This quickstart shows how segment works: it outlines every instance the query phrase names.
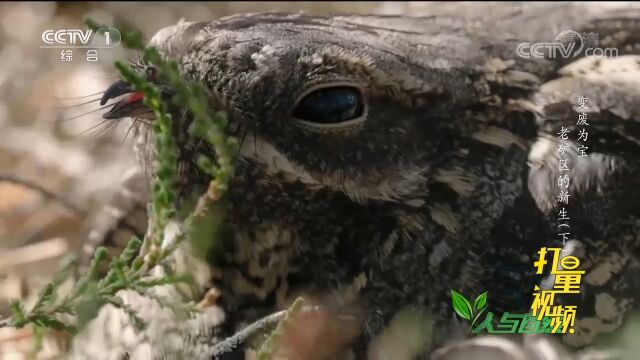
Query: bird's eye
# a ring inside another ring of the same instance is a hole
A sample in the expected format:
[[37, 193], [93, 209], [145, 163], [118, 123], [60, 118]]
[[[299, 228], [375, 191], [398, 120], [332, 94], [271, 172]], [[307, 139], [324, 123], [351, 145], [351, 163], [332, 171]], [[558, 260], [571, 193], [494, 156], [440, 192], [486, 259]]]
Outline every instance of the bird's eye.
[[348, 86], [337, 86], [335, 87], [327, 87], [318, 89], [311, 92], [298, 101], [292, 113], [293, 117], [306, 123], [311, 123], [317, 125], [341, 125], [347, 122], [363, 118], [365, 106], [362, 94], [357, 88]]

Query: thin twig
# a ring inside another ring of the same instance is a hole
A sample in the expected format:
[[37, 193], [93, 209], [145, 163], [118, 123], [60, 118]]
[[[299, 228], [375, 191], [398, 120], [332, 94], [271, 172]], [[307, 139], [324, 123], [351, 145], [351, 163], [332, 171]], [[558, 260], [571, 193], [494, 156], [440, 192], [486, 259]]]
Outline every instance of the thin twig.
[[211, 354], [212, 358], [222, 360], [227, 359], [231, 359], [232, 354], [242, 345], [259, 332], [276, 325], [286, 316], [288, 310], [283, 310], [267, 316], [249, 325], [234, 335], [223, 340], [214, 346]]
[[56, 201], [60, 203], [79, 217], [84, 217], [86, 214], [85, 210], [82, 209], [67, 199], [62, 196], [51, 191], [46, 189], [40, 185], [30, 180], [17, 176], [13, 174], [4, 173], [0, 173], [0, 182], [7, 182], [23, 186], [36, 191], [48, 198]]
[[[30, 180], [21, 177], [16, 175], [0, 172], [0, 182], [7, 182], [23, 186], [40, 193], [47, 198], [58, 202], [72, 212], [78, 217], [82, 218], [86, 218], [87, 214], [86, 210], [73, 203], [61, 195], [55, 193]], [[126, 219], [122, 219], [121, 222], [122, 227], [139, 237], [142, 236], [136, 226], [131, 223]]]
[[0, 320], [0, 328], [6, 327], [10, 325], [10, 318], [8, 318]]

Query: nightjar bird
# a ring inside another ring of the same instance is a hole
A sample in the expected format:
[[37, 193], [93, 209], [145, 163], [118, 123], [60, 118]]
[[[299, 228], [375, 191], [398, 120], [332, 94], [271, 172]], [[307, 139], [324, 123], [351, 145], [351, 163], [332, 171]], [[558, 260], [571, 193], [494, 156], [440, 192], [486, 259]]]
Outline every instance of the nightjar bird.
[[[200, 341], [209, 345], [240, 330], [245, 325], [285, 307], [296, 295], [305, 294], [338, 312], [357, 306], [358, 333], [344, 350], [357, 358], [377, 358], [370, 345], [403, 309], [426, 309], [434, 331], [424, 341], [422, 358], [429, 358], [431, 351], [464, 331], [451, 306], [451, 289], [472, 295], [488, 292], [491, 312], [528, 312], [534, 287], [547, 281], [535, 273], [533, 265], [540, 247], [561, 247], [580, 258], [585, 272], [579, 298], [575, 334], [560, 336], [570, 347], [583, 348], [602, 335], [622, 327], [626, 318], [638, 306], [640, 290], [640, 61], [640, 12], [610, 10], [576, 15], [577, 4], [520, 5], [516, 12], [422, 17], [346, 15], [324, 16], [280, 13], [239, 14], [210, 22], [182, 22], [159, 31], [150, 41], [164, 56], [177, 59], [184, 79], [205, 85], [213, 108], [224, 110], [229, 118], [229, 134], [242, 140], [229, 193], [221, 247], [211, 259], [209, 284], [216, 289], [216, 320], [201, 319], [194, 327], [209, 329]], [[189, 330], [177, 327], [162, 331], [172, 322], [142, 305], [144, 318], [155, 319], [156, 326], [144, 336], [124, 336], [127, 321], [105, 311], [74, 345], [77, 356], [112, 359], [116, 351], [136, 359], [138, 348], [174, 344], [173, 353], [187, 353], [181, 340]], [[195, 164], [199, 155], [216, 157], [212, 149], [187, 135], [192, 118], [184, 109], [172, 108], [174, 140], [177, 144], [179, 202], [188, 201], [203, 192], [209, 180]], [[120, 80], [105, 93], [103, 101], [123, 96], [103, 117], [110, 119], [136, 117], [136, 151], [147, 179], [153, 170], [152, 113], [141, 104], [141, 96]], [[515, 51], [519, 44], [549, 42], [564, 28], [580, 33], [598, 32], [601, 46], [618, 49], [618, 57], [602, 58], [573, 52], [571, 57], [523, 56]], [[558, 203], [559, 178], [565, 175], [558, 152], [560, 131], [572, 134], [566, 142], [569, 204]], [[579, 143], [578, 106], [580, 98], [588, 98], [588, 138]], [[566, 242], [558, 236], [558, 214], [564, 207], [571, 219]], [[211, 358], [204, 345], [184, 358]], [[156, 82], [152, 64], [139, 69]], [[588, 146], [588, 156], [581, 156], [580, 144]], [[160, 83], [160, 89], [169, 96], [173, 90]]]

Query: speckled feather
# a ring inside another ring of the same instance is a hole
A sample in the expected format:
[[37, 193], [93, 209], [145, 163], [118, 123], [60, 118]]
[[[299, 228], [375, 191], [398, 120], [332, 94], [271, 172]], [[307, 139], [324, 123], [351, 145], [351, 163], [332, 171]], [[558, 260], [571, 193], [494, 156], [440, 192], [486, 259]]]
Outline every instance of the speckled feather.
[[[592, 155], [574, 164], [571, 200], [573, 251], [580, 255], [587, 270], [575, 335], [564, 337], [568, 344], [579, 347], [590, 344], [599, 333], [615, 330], [640, 299], [639, 255], [640, 161], [639, 101], [640, 57], [627, 57], [594, 64], [585, 58], [558, 71], [566, 61], [518, 58], [513, 51], [518, 41], [551, 40], [555, 30], [541, 25], [552, 23], [575, 29], [607, 32], [637, 30], [639, 18], [632, 13], [602, 12], [580, 18], [568, 15], [572, 5], [523, 8], [500, 19], [491, 13], [473, 21], [460, 17], [337, 16], [321, 17], [298, 14], [242, 14], [207, 23], [182, 23], [161, 31], [150, 41], [168, 56], [179, 57], [184, 77], [207, 86], [213, 106], [227, 111], [239, 134], [246, 133], [231, 190], [223, 251], [215, 256], [216, 284], [225, 313], [224, 331], [231, 334], [241, 326], [284, 306], [294, 293], [320, 294], [323, 301], [339, 307], [356, 302], [365, 312], [361, 337], [354, 347], [358, 359], [365, 356], [367, 345], [401, 308], [427, 307], [441, 330], [430, 343], [433, 349], [459, 330], [450, 305], [450, 288], [470, 295], [489, 291], [491, 311], [525, 312], [530, 305], [533, 285], [542, 279], [533, 275], [533, 258], [540, 247], [562, 245], [556, 234], [556, 177], [555, 134], [561, 126], [575, 125], [576, 113], [572, 107], [580, 93], [591, 99], [597, 110], [593, 115]], [[298, 122], [289, 115], [297, 100], [310, 89], [329, 84], [349, 85], [361, 89], [367, 102], [366, 121], [352, 126], [319, 128]], [[184, 137], [190, 123], [189, 115], [175, 108], [180, 167], [180, 190], [183, 201], [200, 193], [207, 181], [194, 164], [197, 152], [212, 156], [211, 150]], [[145, 169], [153, 167], [147, 128], [137, 127], [139, 154]], [[633, 38], [612, 37], [610, 41], [633, 55]], [[606, 76], [622, 68], [626, 76]]]

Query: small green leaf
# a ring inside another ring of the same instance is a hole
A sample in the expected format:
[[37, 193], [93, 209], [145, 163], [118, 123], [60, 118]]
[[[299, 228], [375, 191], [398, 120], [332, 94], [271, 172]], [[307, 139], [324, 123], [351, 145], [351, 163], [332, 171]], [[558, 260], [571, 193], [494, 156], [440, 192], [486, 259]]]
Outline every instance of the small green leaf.
[[56, 272], [52, 281], [54, 288], [58, 287], [62, 283], [69, 278], [71, 270], [77, 265], [78, 257], [74, 254], [67, 254], [61, 261]]
[[85, 288], [81, 298], [79, 298], [77, 303], [73, 305], [73, 311], [77, 318], [77, 323], [79, 328], [83, 328], [87, 323], [98, 315], [99, 310], [104, 303], [104, 300], [99, 297], [98, 290], [95, 283], [89, 283]]
[[120, 256], [121, 261], [128, 266], [133, 260], [139, 252], [142, 245], [142, 241], [135, 236], [133, 236], [129, 241], [126, 247]]
[[168, 275], [161, 278], [157, 278], [149, 280], [142, 280], [137, 282], [138, 285], [146, 288], [165, 285], [181, 283], [193, 283], [193, 277], [187, 274], [185, 275]]
[[487, 300], [487, 291], [486, 291], [480, 295], [475, 299], [474, 304], [474, 309], [477, 311], [481, 310], [486, 304]]
[[31, 311], [33, 312], [37, 312], [41, 309], [44, 304], [49, 302], [51, 299], [53, 295], [54, 289], [53, 284], [49, 283], [41, 290], [41, 291], [36, 302]]
[[19, 300], [16, 299], [11, 301], [10, 305], [10, 309], [12, 313], [13, 321], [13, 326], [20, 328], [26, 323], [26, 314], [23, 303]]
[[479, 318], [486, 309], [486, 308], [487, 307], [483, 308], [475, 315], [473, 320], [469, 328], [468, 332], [471, 332], [473, 328], [474, 325]]
[[42, 351], [43, 347], [43, 341], [47, 331], [47, 329], [34, 324], [32, 327], [32, 334], [33, 342], [31, 354], [30, 358], [35, 359], [40, 352]]
[[122, 299], [115, 296], [106, 299], [112, 305], [123, 310], [128, 316], [130, 320], [134, 326], [138, 331], [143, 331], [147, 326], [145, 322], [136, 312], [130, 305], [123, 302]]
[[472, 309], [469, 301], [462, 295], [454, 290], [451, 290], [452, 298], [452, 302], [454, 309], [459, 316], [467, 320], [471, 320]]
[[90, 29], [95, 31], [101, 28], [105, 27], [100, 24], [89, 18], [86, 18], [84, 21], [85, 25]]
[[38, 327], [51, 329], [62, 332], [67, 332], [73, 334], [77, 334], [77, 328], [72, 325], [68, 325], [52, 317], [44, 315], [40, 316], [32, 320], [33, 324]]
[[89, 266], [89, 270], [87, 271], [86, 278], [88, 280], [96, 280], [98, 277], [100, 269], [100, 265], [106, 260], [107, 256], [107, 251], [105, 247], [101, 246], [95, 249], [94, 256]]

